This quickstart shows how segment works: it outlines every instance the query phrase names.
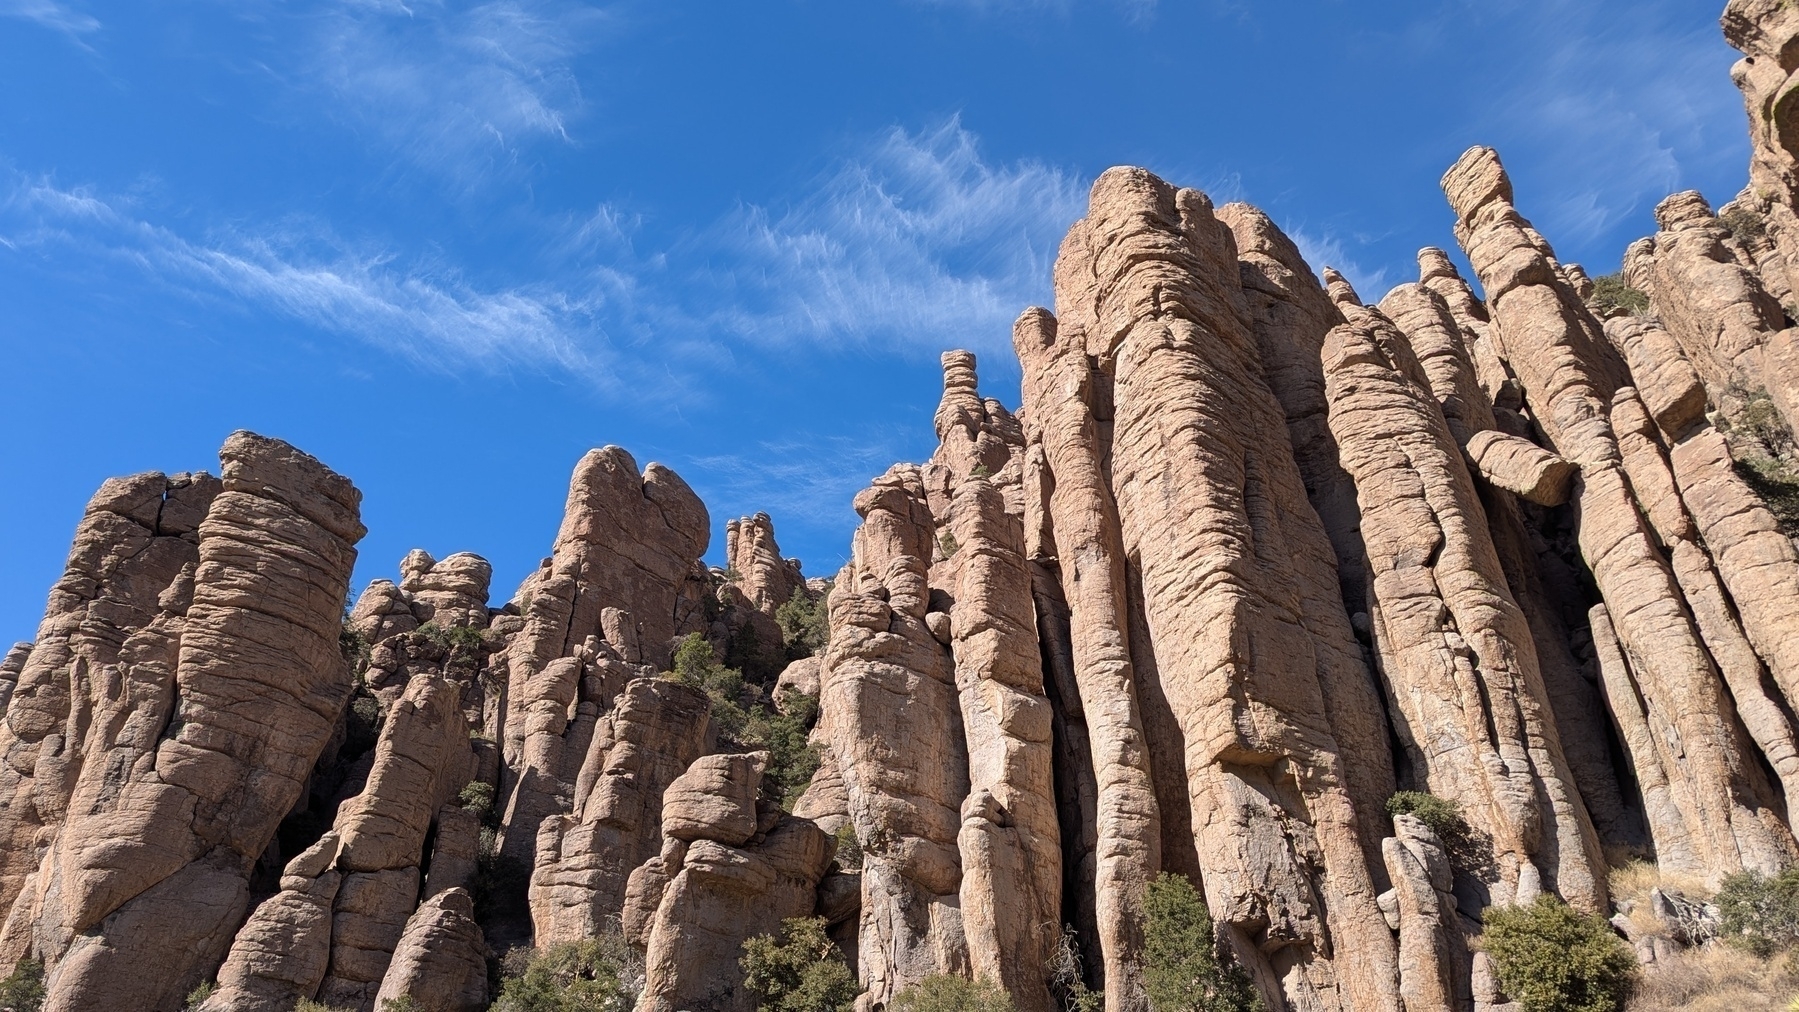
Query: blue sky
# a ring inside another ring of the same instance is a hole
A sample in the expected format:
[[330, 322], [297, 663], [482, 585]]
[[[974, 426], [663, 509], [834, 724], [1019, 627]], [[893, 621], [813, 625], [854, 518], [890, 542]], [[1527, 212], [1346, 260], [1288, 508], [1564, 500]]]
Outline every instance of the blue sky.
[[1338, 266], [1371, 298], [1411, 276], [1417, 246], [1454, 246], [1437, 177], [1468, 144], [1496, 145], [1513, 173], [1520, 204], [1565, 258], [1608, 273], [1665, 193], [1694, 186], [1721, 203], [1745, 181], [1744, 118], [1716, 21], [1722, 2], [1458, 0], [1380, 3], [1225, 0], [783, 0], [712, 2], [134, 0], [0, 0], [0, 402], [6, 421], [0, 464], [14, 491], [0, 498], [0, 639], [30, 638], [86, 498], [107, 475], [216, 468], [216, 447], [240, 426], [287, 439], [352, 477], [366, 494], [359, 582], [394, 573], [405, 550], [478, 551], [495, 563], [498, 601], [549, 551], [573, 463], [586, 448], [613, 442], [681, 472], [712, 508], [716, 561], [724, 519], [766, 508], [785, 551], [828, 575], [847, 552], [853, 492], [893, 461], [928, 455], [943, 347], [974, 348], [987, 392], [1017, 403], [1008, 324], [1021, 308], [1049, 300], [1048, 266], [1093, 177], [1114, 163], [1144, 164], [1174, 181], [1263, 206], [1320, 265]]

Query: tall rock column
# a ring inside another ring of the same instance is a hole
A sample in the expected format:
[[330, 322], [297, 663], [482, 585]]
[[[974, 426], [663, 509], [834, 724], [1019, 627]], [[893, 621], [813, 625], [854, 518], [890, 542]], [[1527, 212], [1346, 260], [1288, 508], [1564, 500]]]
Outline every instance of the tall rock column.
[[1047, 502], [1060, 585], [1070, 613], [1070, 657], [1089, 736], [1095, 787], [1095, 905], [1108, 1012], [1122, 1012], [1136, 985], [1142, 941], [1142, 905], [1147, 885], [1161, 867], [1159, 815], [1130, 653], [1125, 558], [1117, 512], [1103, 467], [1101, 437], [1092, 406], [1095, 372], [1079, 335], [1058, 335], [1056, 319], [1047, 310], [1031, 309], [1016, 322], [1012, 339], [1023, 369], [1024, 401], [1034, 407], [1029, 428], [1054, 479]]
[[[1476, 483], [1492, 542], [1510, 592], [1529, 624], [1542, 683], [1566, 761], [1602, 844], [1628, 846], [1644, 843], [1639, 821], [1626, 804], [1613, 765], [1602, 701], [1572, 650], [1566, 620], [1542, 577], [1542, 560], [1533, 544], [1544, 544], [1542, 535], [1531, 531], [1515, 494], [1479, 479]], [[1383, 297], [1378, 308], [1405, 336], [1457, 445], [1466, 452], [1472, 438], [1499, 427], [1500, 410], [1493, 405], [1469, 348], [1478, 330], [1487, 343], [1484, 305], [1479, 321], [1470, 315], [1473, 305], [1452, 308], [1444, 290], [1460, 299], [1472, 297], [1441, 251], [1426, 247], [1418, 257], [1432, 284], [1410, 283], [1397, 286]], [[1496, 387], [1512, 399], [1520, 395], [1508, 372]], [[1584, 625], [1584, 613], [1574, 616]]]
[[1792, 861], [1794, 837], [1774, 816], [1767, 778], [1747, 754], [1730, 700], [1633, 499], [1607, 415], [1615, 375], [1623, 371], [1592, 317], [1556, 272], [1541, 242], [1512, 207], [1510, 182], [1492, 149], [1472, 148], [1444, 176], [1443, 187], [1458, 218], [1457, 233], [1488, 294], [1494, 324], [1546, 438], [1556, 452], [1581, 466], [1575, 501], [1581, 550], [1593, 573], [1646, 708], [1667, 775], [1691, 780], [1690, 804], [1674, 806], [1679, 818], [1652, 818], [1651, 831], [1659, 851], [1691, 853], [1698, 863], [1686, 870], [1715, 875], [1746, 867], [1773, 871]]
[[918, 468], [902, 465], [891, 469], [856, 497], [854, 505], [863, 522], [855, 535], [853, 559], [839, 575], [829, 601], [831, 634], [822, 669], [820, 736], [830, 744], [828, 767], [841, 776], [851, 823], [864, 854], [858, 967], [867, 990], [857, 1003], [863, 1010], [888, 1003], [903, 986], [939, 972], [967, 974], [969, 955], [958, 898], [962, 880], [958, 838], [962, 803], [969, 793], [967, 754], [953, 665], [946, 645], [950, 632], [949, 614], [933, 608], [927, 573], [938, 539]]
[[636, 642], [611, 644], [622, 652], [641, 650], [641, 659], [660, 668], [669, 665], [672, 642], [680, 633], [702, 629], [703, 617], [683, 590], [694, 577], [709, 537], [709, 518], [703, 503], [673, 471], [653, 462], [640, 475], [635, 462], [623, 448], [610, 446], [588, 452], [576, 466], [559, 535], [544, 568], [527, 580], [524, 628], [513, 638], [508, 651], [503, 749], [508, 771], [502, 798], [506, 813], [501, 845], [505, 855], [528, 862], [543, 818], [567, 810], [570, 793], [562, 772], [576, 764], [565, 755], [569, 711], [579, 692], [588, 637], [605, 637], [605, 615], [629, 614], [635, 626], [617, 635]]
[[1024, 560], [1021, 518], [1008, 514], [1002, 494], [983, 477], [970, 477], [957, 487], [950, 513], [950, 531], [958, 550], [943, 563], [954, 598], [950, 619], [955, 672], [969, 763], [970, 792], [962, 804], [958, 840], [963, 874], [960, 897], [972, 971], [977, 979], [993, 980], [1007, 989], [1022, 1012], [1050, 1012], [1055, 1007], [1047, 986], [1061, 933], [1061, 855], [1051, 763], [1051, 712], [1044, 691], [1030, 576]]
[[352, 688], [337, 636], [357, 541], [365, 531], [358, 519], [359, 494], [349, 481], [281, 441], [238, 431], [222, 447], [223, 486], [199, 528], [198, 562], [173, 675], [177, 698], [169, 728], [118, 782], [111, 782], [72, 817], [46, 863], [55, 869], [42, 893], [57, 900], [40, 922], [34, 948], [51, 963], [46, 1010], [170, 1009], [220, 961], [249, 901], [249, 871], [297, 800]]
[[1778, 0], [1730, 0], [1720, 20], [1725, 40], [1745, 55], [1731, 69], [1731, 78], [1742, 93], [1748, 118], [1750, 145], [1749, 184], [1736, 202], [1757, 214], [1765, 224], [1766, 236], [1778, 254], [1757, 264], [1770, 292], [1799, 290], [1799, 172], [1799, 103], [1795, 103], [1794, 74], [1799, 71], [1799, 53], [1792, 44], [1799, 38], [1799, 11]]
[[[173, 701], [173, 651], [179, 648], [180, 616], [167, 614], [177, 597], [183, 609], [198, 559], [198, 526], [220, 488], [218, 479], [204, 472], [169, 476], [151, 472], [107, 481], [94, 493], [76, 529], [65, 570], [53, 588], [34, 643], [18, 645], [8, 656], [10, 697], [0, 734], [0, 900], [0, 913], [14, 908], [22, 893], [38, 893], [43, 858], [58, 834], [88, 760], [116, 748], [121, 734], [141, 748], [152, 748]], [[27, 953], [36, 895], [26, 897], [15, 915], [20, 922], [0, 936], [0, 963], [9, 964]], [[147, 679], [121, 676], [154, 656], [163, 668]], [[127, 641], [140, 634], [141, 638], [121, 663]], [[115, 712], [95, 726], [96, 708]], [[120, 722], [142, 725], [127, 731]]]
[[1398, 329], [1379, 312], [1345, 301], [1346, 324], [1330, 331], [1323, 356], [1333, 427], [1357, 487], [1372, 579], [1370, 605], [1375, 650], [1392, 701], [1396, 730], [1421, 789], [1457, 802], [1471, 827], [1491, 841], [1492, 863], [1476, 872], [1493, 903], [1527, 902], [1546, 886], [1586, 910], [1604, 908], [1603, 857], [1570, 775], [1547, 703], [1530, 626], [1507, 586], [1478, 495], [1448, 423], [1428, 387], [1423, 367]]
[[1240, 263], [1240, 276], [1264, 378], [1284, 411], [1292, 451], [1311, 502], [1335, 551], [1343, 601], [1349, 615], [1365, 611], [1369, 573], [1361, 539], [1355, 485], [1340, 463], [1336, 439], [1329, 426], [1321, 352], [1326, 334], [1343, 319], [1293, 243], [1259, 208], [1235, 202], [1218, 209], [1218, 219], [1231, 229]]
[[1283, 411], [1264, 383], [1242, 295], [1234, 242], [1201, 193], [1175, 189], [1141, 169], [1113, 168], [1095, 182], [1087, 215], [1066, 240], [1057, 268], [1059, 317], [1080, 331], [1115, 381], [1111, 473], [1126, 553], [1140, 577], [1144, 619], [1155, 644], [1157, 679], [1183, 740], [1160, 745], [1185, 759], [1186, 797], [1205, 893], [1227, 939], [1270, 998], [1310, 1008], [1397, 1009], [1395, 944], [1375, 904], [1379, 809], [1392, 784], [1379, 698], [1341, 606], [1334, 552], [1309, 504], [1287, 440]]
[[1610, 418], [1634, 492], [1667, 556], [1700, 633], [1730, 692], [1744, 726], [1775, 773], [1787, 798], [1789, 812], [1799, 803], [1799, 740], [1781, 704], [1764, 689], [1766, 670], [1741, 628], [1734, 605], [1725, 591], [1677, 487], [1646, 408], [1634, 389], [1625, 387], [1614, 394]]
[[1783, 306], [1765, 289], [1753, 264], [1738, 261], [1740, 247], [1698, 191], [1686, 191], [1666, 197], [1654, 210], [1660, 231], [1645, 244], [1632, 245], [1635, 271], [1646, 274], [1652, 304], [1659, 321], [1678, 342], [1705, 381], [1714, 403], [1734, 417], [1749, 394], [1765, 389], [1791, 428], [1799, 418], [1799, 331], [1789, 329]]
[[539, 832], [529, 894], [536, 944], [546, 947], [599, 934], [624, 907], [627, 881], [633, 870], [658, 852], [661, 843], [662, 801], [667, 787], [707, 750], [710, 704], [702, 690], [669, 679], [643, 677], [629, 682], [613, 710], [602, 717], [576, 782], [573, 812], [545, 820]]

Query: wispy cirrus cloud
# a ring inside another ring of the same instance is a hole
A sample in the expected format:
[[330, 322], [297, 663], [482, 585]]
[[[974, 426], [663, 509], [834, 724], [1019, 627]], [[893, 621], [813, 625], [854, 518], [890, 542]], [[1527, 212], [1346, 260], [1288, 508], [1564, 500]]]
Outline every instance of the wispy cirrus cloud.
[[737, 292], [736, 302], [712, 321], [760, 342], [885, 342], [905, 349], [935, 351], [948, 346], [1009, 347], [1010, 322], [1025, 306], [1049, 300], [1051, 267], [1062, 236], [1084, 210], [1086, 181], [1066, 170], [1033, 160], [998, 165], [981, 156], [978, 138], [954, 117], [918, 133], [895, 128], [827, 173], [805, 195], [783, 207], [746, 206], [700, 236], [699, 246], [730, 254], [729, 267], [713, 273], [714, 283]]
[[1549, 11], [1507, 3], [1484, 15], [1516, 18], [1531, 25], [1553, 22], [1558, 28], [1528, 66], [1511, 76], [1527, 82], [1497, 94], [1478, 118], [1502, 152], [1519, 147], [1535, 161], [1554, 167], [1535, 196], [1520, 194], [1528, 213], [1552, 240], [1578, 247], [1610, 238], [1610, 231], [1697, 176], [1747, 164], [1742, 105], [1727, 72], [1736, 54], [1723, 43], [1713, 18], [1694, 19], [1689, 5], [1646, 1], [1622, 19], [1573, 0], [1556, 0]]
[[1381, 298], [1394, 283], [1390, 266], [1369, 267], [1357, 260], [1361, 255], [1350, 251], [1365, 244], [1358, 239], [1349, 243], [1332, 231], [1326, 230], [1315, 232], [1303, 226], [1283, 227], [1298, 248], [1302, 256], [1321, 279], [1324, 267], [1331, 267], [1343, 275], [1365, 301], [1371, 304]]
[[0, 0], [0, 16], [34, 23], [42, 27], [68, 35], [72, 39], [80, 43], [80, 36], [101, 30], [102, 24], [98, 19], [69, 5], [51, 0]]
[[536, 142], [572, 143], [571, 126], [589, 107], [575, 71], [576, 62], [604, 37], [616, 18], [605, 9], [568, 0], [497, 0], [470, 6], [435, 0], [342, 0], [302, 14], [266, 4], [250, 9], [295, 38], [267, 54], [268, 68], [297, 86], [300, 94], [328, 94], [335, 114], [359, 130], [367, 130], [404, 159], [467, 187], [510, 172], [529, 161], [529, 146]]
[[[1028, 14], [1044, 13], [1066, 15], [1080, 0], [914, 0], [924, 5], [938, 7], [964, 7], [983, 13]], [[1157, 9], [1159, 0], [1105, 0], [1106, 5], [1117, 8], [1133, 21], [1144, 20], [1152, 17]]]
[[280, 222], [187, 235], [139, 215], [133, 199], [20, 175], [0, 176], [0, 242], [17, 252], [79, 252], [87, 270], [122, 264], [190, 297], [231, 301], [250, 311], [274, 313], [429, 365], [556, 369], [613, 387], [621, 375], [674, 377], [728, 360], [735, 345], [763, 348], [878, 346], [905, 357], [933, 356], [946, 347], [1009, 348], [1010, 322], [1024, 306], [1050, 299], [1050, 268], [1061, 236], [1083, 207], [1085, 185], [1068, 171], [1029, 161], [1000, 166], [981, 157], [977, 138], [953, 119], [915, 134], [897, 128], [862, 146], [778, 211], [751, 204], [691, 232], [671, 248], [644, 252], [634, 248], [637, 220], [608, 206], [558, 225], [546, 274], [531, 283], [482, 287], [422, 253], [347, 242], [322, 223]]
[[579, 296], [544, 285], [484, 291], [459, 280], [453, 271], [406, 270], [390, 252], [353, 250], [325, 235], [275, 229], [258, 234], [230, 234], [199, 242], [133, 215], [126, 200], [58, 186], [48, 180], [14, 177], [0, 195], [0, 243], [19, 253], [68, 251], [140, 269], [157, 283], [202, 300], [231, 300], [246, 308], [298, 320], [326, 332], [355, 338], [428, 367], [470, 363], [496, 367], [523, 364], [564, 369], [604, 382], [610, 374], [594, 319], [602, 301], [595, 292]]

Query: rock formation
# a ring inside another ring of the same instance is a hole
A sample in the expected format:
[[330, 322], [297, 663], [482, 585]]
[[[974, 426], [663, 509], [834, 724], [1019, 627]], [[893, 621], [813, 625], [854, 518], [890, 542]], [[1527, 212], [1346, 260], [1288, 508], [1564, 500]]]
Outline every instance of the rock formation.
[[[675, 472], [606, 446], [579, 460], [549, 558], [497, 607], [481, 556], [414, 551], [343, 610], [361, 528], [355, 487], [293, 446], [240, 431], [221, 449], [222, 475], [149, 473], [107, 481], [88, 504], [36, 635], [0, 658], [0, 968], [40, 960], [52, 1011], [176, 1010], [204, 983], [203, 1011], [286, 1012], [302, 999], [373, 1012], [392, 999], [457, 1012], [488, 1007], [491, 967], [512, 974], [534, 952], [595, 938], [642, 958], [641, 1012], [751, 1012], [742, 946], [797, 917], [820, 917], [874, 1012], [937, 973], [994, 982], [1022, 1012], [1065, 1008], [1076, 976], [1115, 1012], [1144, 1009], [1145, 899], [1157, 875], [1184, 876], [1204, 894], [1224, 953], [1273, 1009], [1301, 1012], [1499, 1012], [1512, 1007], [1478, 938], [1489, 911], [1552, 894], [1586, 912], [1609, 914], [1608, 862], [1637, 857], [1705, 882], [1799, 863], [1799, 551], [1793, 540], [1799, 491], [1799, 113], [1799, 13], [1778, 0], [1731, 0], [1723, 19], [1751, 123], [1750, 187], [1717, 210], [1691, 190], [1669, 196], [1614, 278], [1564, 263], [1525, 218], [1496, 152], [1473, 147], [1442, 178], [1468, 277], [1435, 245], [1419, 251], [1419, 276], [1369, 304], [1330, 266], [1309, 264], [1269, 215], [1121, 166], [1099, 176], [1054, 265], [1055, 310], [1026, 308], [1010, 335], [1023, 374], [1016, 412], [981, 390], [972, 353], [945, 352], [930, 459], [894, 465], [853, 499], [860, 522], [836, 582], [806, 579], [762, 512], [723, 525], [723, 565], [709, 567], [710, 513]], [[1666, 938], [1614, 917], [1646, 961], [1713, 937], [1702, 906], [1658, 889]]]
[[[8, 815], [36, 809], [37, 839], [15, 853], [39, 855], [17, 891], [3, 934], [10, 954], [40, 958], [49, 966], [46, 1009], [167, 1008], [213, 972], [249, 904], [250, 871], [301, 792], [350, 692], [350, 674], [339, 653], [337, 631], [361, 525], [356, 517], [360, 495], [349, 482], [285, 443], [239, 431], [221, 448], [222, 481], [144, 476], [106, 486], [88, 511], [68, 579], [58, 587], [9, 713], [11, 773], [29, 772], [46, 790]], [[101, 606], [102, 621], [71, 628], [64, 619], [92, 602]]]
[[755, 1012], [756, 998], [741, 985], [738, 964], [744, 941], [756, 934], [777, 934], [786, 918], [810, 916], [817, 903], [816, 890], [833, 856], [835, 841], [810, 820], [782, 813], [777, 805], [759, 800], [767, 752], [703, 756], [671, 784], [664, 798], [662, 848], [633, 874], [625, 914], [628, 936], [647, 951], [645, 989], [639, 1007], [649, 1012], [704, 1008], [727, 1012]]

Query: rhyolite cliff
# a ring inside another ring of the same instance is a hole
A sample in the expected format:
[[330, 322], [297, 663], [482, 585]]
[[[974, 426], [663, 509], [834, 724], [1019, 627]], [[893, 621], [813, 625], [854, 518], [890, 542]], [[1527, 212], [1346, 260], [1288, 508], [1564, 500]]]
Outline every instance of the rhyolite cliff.
[[[491, 966], [507, 952], [616, 933], [643, 958], [640, 1009], [750, 1012], [737, 961], [746, 938], [820, 915], [876, 1010], [913, 982], [942, 973], [997, 982], [1022, 1012], [1057, 1009], [1071, 955], [1110, 1012], [1138, 1012], [1147, 884], [1166, 870], [1200, 887], [1226, 948], [1271, 1008], [1321, 1012], [1509, 1008], [1479, 943], [1483, 912], [1554, 893], [1579, 910], [1612, 915], [1607, 870], [1629, 858], [1699, 881], [1799, 865], [1799, 554], [1793, 539], [1799, 506], [1799, 9], [1781, 0], [1731, 0], [1723, 19], [1754, 142], [1749, 186], [1717, 210], [1695, 191], [1668, 196], [1614, 279], [1593, 280], [1528, 224], [1497, 153], [1471, 148], [1443, 176], [1449, 228], [1473, 272], [1424, 247], [1418, 277], [1370, 303], [1329, 267], [1314, 270], [1266, 214], [1124, 167], [1101, 174], [1055, 260], [1055, 309], [1026, 308], [1010, 336], [1023, 373], [1018, 411], [980, 393], [972, 354], [946, 352], [932, 459], [894, 466], [858, 495], [851, 561], [829, 581], [805, 578], [762, 514], [727, 524], [727, 567], [708, 569], [709, 512], [675, 472], [606, 446], [576, 464], [561, 529], [540, 569], [496, 607], [480, 556], [411, 554], [344, 605], [362, 527], [352, 482], [283, 442], [240, 431], [221, 448], [219, 471], [108, 480], [90, 502], [37, 633], [0, 662], [0, 964], [42, 963], [50, 1011], [176, 1010], [209, 981], [200, 1009], [286, 1012], [302, 999], [371, 1012], [390, 999], [456, 1012], [487, 1007]], [[695, 644], [744, 674], [747, 694], [809, 726], [817, 772], [784, 790], [778, 748], [742, 731], [701, 684], [667, 674]], [[1399, 790], [1453, 801], [1467, 826], [1456, 846], [1386, 803]], [[828, 637], [795, 629], [810, 609], [828, 614]], [[1660, 936], [1633, 940], [1646, 963], [1668, 955]]]

